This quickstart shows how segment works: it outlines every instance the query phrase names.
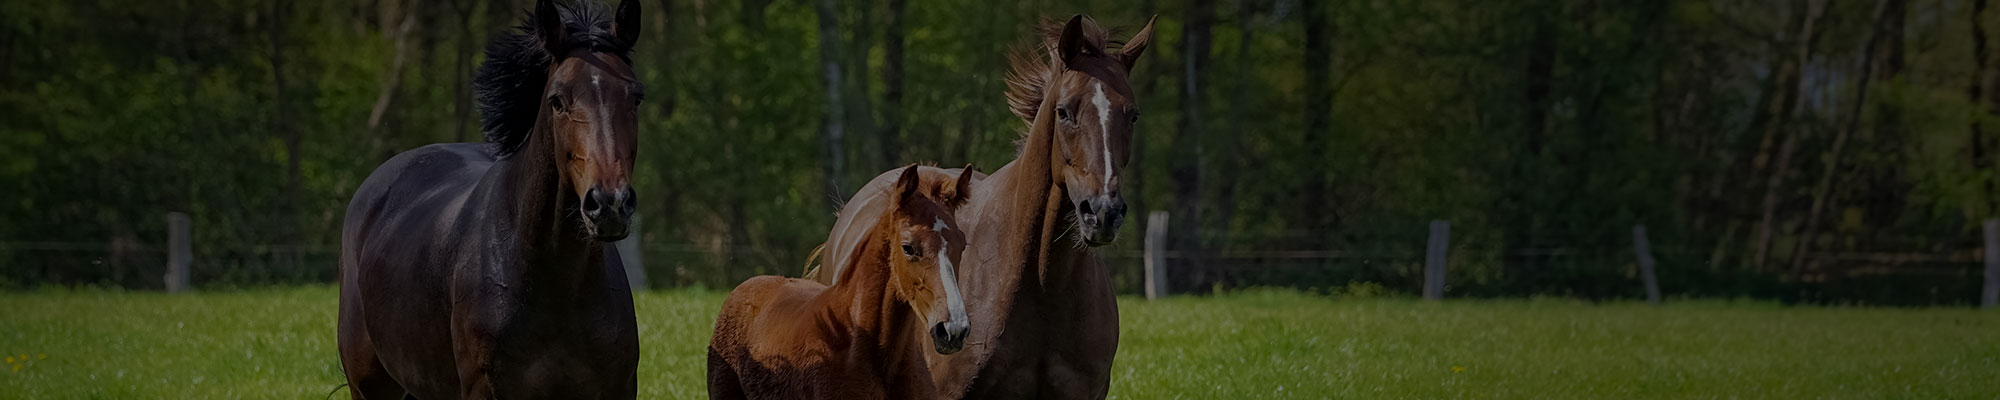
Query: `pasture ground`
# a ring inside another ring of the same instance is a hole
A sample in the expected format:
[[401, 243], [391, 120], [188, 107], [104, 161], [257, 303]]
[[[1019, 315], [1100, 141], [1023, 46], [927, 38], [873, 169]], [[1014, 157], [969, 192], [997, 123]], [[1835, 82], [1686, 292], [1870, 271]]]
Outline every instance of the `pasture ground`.
[[[1110, 396], [1121, 399], [1322, 398], [1990, 398], [2000, 394], [2000, 312], [1959, 309], [1893, 309], [1788, 307], [1762, 303], [1699, 301], [1656, 307], [1627, 303], [1598, 305], [1566, 300], [1468, 300], [1425, 303], [1409, 300], [1343, 300], [1286, 291], [1250, 292], [1149, 302], [1130, 297], [1121, 300], [1122, 337]], [[335, 288], [309, 287], [179, 295], [93, 290], [0, 293], [0, 350], [8, 359], [0, 368], [0, 398], [322, 398], [343, 381], [334, 350]], [[637, 301], [642, 333], [641, 398], [704, 398], [705, 342], [723, 292], [678, 290], [640, 294]]]

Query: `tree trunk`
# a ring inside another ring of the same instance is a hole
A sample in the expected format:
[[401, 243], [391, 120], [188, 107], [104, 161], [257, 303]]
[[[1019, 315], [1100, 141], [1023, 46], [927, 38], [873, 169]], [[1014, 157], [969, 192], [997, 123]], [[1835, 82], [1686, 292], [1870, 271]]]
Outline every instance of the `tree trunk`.
[[[874, 99], [868, 91], [870, 49], [875, 40], [873, 36], [875, 24], [868, 2], [841, 2], [852, 15], [841, 30], [851, 33], [840, 49], [844, 52], [842, 59], [843, 65], [842, 89], [846, 91], [842, 98], [845, 102], [847, 127], [845, 131], [864, 135], [863, 139], [878, 131], [871, 108]], [[880, 150], [871, 153], [868, 149], [880, 143], [862, 143], [852, 149], [850, 155], [865, 166], [872, 163], [865, 162], [872, 158], [865, 154], [880, 154]], [[864, 168], [860, 172], [887, 170], [897, 165], [893, 160], [890, 164]], [[856, 179], [863, 182], [871, 178], [873, 174], [864, 176], [850, 176], [843, 179]], [[848, 168], [855, 168], [851, 163]]]
[[834, 0], [815, 0], [814, 4], [818, 17], [820, 60], [826, 103], [823, 116], [820, 151], [824, 170], [824, 198], [833, 199], [845, 198], [847, 194], [842, 181], [845, 174], [844, 142], [845, 116], [846, 106], [843, 97], [843, 76], [839, 35], [838, 11]]
[[884, 88], [883, 102], [882, 106], [884, 119], [879, 135], [881, 165], [886, 166], [898, 165], [901, 159], [900, 155], [904, 146], [901, 141], [903, 114], [904, 34], [904, 11], [906, 7], [906, 0], [888, 0], [888, 16], [885, 22], [883, 71], [882, 76]]
[[[665, 22], [664, 26], [658, 26], [653, 29], [655, 38], [650, 41], [654, 45], [647, 47], [654, 53], [653, 68], [660, 70], [671, 70], [676, 67], [674, 61], [675, 45], [681, 42], [668, 39], [678, 37], [676, 33], [683, 25], [680, 21], [674, 21], [675, 2], [671, 0], [659, 0], [658, 5], [653, 7], [662, 16], [658, 19]], [[670, 120], [674, 116], [679, 99], [673, 95], [677, 92], [661, 90], [649, 101], [660, 109], [659, 121]], [[656, 77], [657, 85], [668, 87], [677, 87], [676, 74], [666, 73]]]
[[[1900, 43], [1903, 2], [1898, 0], [1882, 0], [1877, 6], [1873, 31], [1863, 53], [1861, 71], [1857, 81], [1856, 95], [1847, 119], [1837, 133], [1831, 148], [1825, 157], [1820, 177], [1815, 187], [1803, 234], [1795, 247], [1790, 266], [1793, 275], [1799, 275], [1805, 272], [1805, 260], [1819, 232], [1820, 221], [1847, 145], [1854, 131], [1860, 128], [1862, 117], [1867, 101], [1870, 84], [1878, 59], [1885, 60], [1884, 80], [1894, 80], [1894, 74], [1899, 73], [1902, 46], [1891, 44], [1883, 54], [1876, 54], [1885, 41]], [[1877, 126], [1893, 126], [1893, 112], [1884, 108], [1884, 112], [1878, 113]], [[1892, 153], [1898, 152], [1894, 147], [1886, 147], [1884, 151]]]
[[1173, 147], [1178, 150], [1175, 155], [1171, 175], [1175, 181], [1174, 210], [1170, 226], [1189, 227], [1170, 231], [1174, 248], [1184, 254], [1183, 263], [1172, 267], [1181, 276], [1171, 278], [1171, 282], [1183, 284], [1177, 291], [1196, 291], [1208, 284], [1207, 266], [1186, 260], [1199, 260], [1199, 228], [1202, 220], [1200, 199], [1201, 175], [1203, 152], [1203, 123], [1204, 76], [1209, 62], [1211, 46], [1211, 27], [1214, 22], [1214, 0], [1188, 0], [1183, 38], [1183, 71], [1181, 116]]
[[391, 65], [375, 104], [372, 108], [367, 124], [368, 130], [373, 131], [378, 129], [385, 114], [389, 109], [395, 93], [401, 89], [402, 77], [409, 53], [409, 37], [415, 26], [417, 19], [414, 15], [407, 15], [402, 17], [398, 27], [392, 33], [392, 40], [395, 49], [392, 58]]
[[[1304, 37], [1305, 108], [1306, 128], [1304, 132], [1303, 148], [1309, 152], [1321, 152], [1320, 159], [1330, 158], [1336, 152], [1331, 152], [1329, 135], [1334, 97], [1331, 86], [1331, 70], [1332, 54], [1328, 11], [1321, 9], [1321, 1], [1302, 1], [1299, 12], [1304, 21]], [[1309, 216], [1305, 228], [1311, 230], [1332, 229], [1336, 206], [1330, 203], [1334, 177], [1329, 168], [1308, 168], [1309, 172], [1305, 196], [1300, 208], [1301, 215]]]
[[285, 72], [284, 45], [285, 18], [288, 13], [289, 1], [285, 0], [272, 0], [269, 36], [270, 52], [267, 56], [273, 76], [273, 89], [271, 130], [282, 136], [287, 156], [287, 188], [283, 218], [280, 223], [283, 239], [291, 244], [300, 244], [304, 242], [303, 234], [299, 228], [303, 213], [302, 204], [301, 141], [300, 132], [293, 127], [288, 114], [287, 79]]
[[[1987, 4], [1987, 0], [1974, 0], [1970, 14], [1973, 48], [1973, 78], [1967, 94], [1970, 101], [1976, 108], [1986, 112], [1975, 117], [1971, 124], [1971, 164], [1974, 171], [1989, 171], [1994, 167], [1991, 160], [1994, 149], [1989, 149], [1984, 128], [1980, 120], [1993, 114], [1994, 108], [1989, 105], [1990, 98], [1988, 92], [1992, 86], [1987, 64], [1988, 53], [1986, 32], [1983, 17]], [[1973, 212], [1989, 217], [2000, 215], [2000, 209], [1996, 209], [1996, 203], [2000, 203], [2000, 197], [1996, 197], [1996, 181], [2000, 181], [2000, 177], [1990, 173], [1984, 180], [1981, 201], [1987, 205]]]
[[[1765, 271], [1771, 247], [1774, 241], [1777, 207], [1783, 182], [1789, 173], [1790, 156], [1795, 147], [1795, 138], [1786, 134], [1785, 129], [1796, 105], [1796, 100], [1805, 83], [1801, 72], [1802, 66], [1809, 61], [1816, 30], [1815, 26], [1824, 9], [1824, 0], [1808, 0], [1806, 12], [1795, 41], [1795, 50], [1790, 62], [1785, 63], [1777, 77], [1783, 77], [1778, 96], [1767, 110], [1768, 114], [1764, 124], [1765, 134], [1757, 159], [1753, 161], [1753, 176], [1764, 176], [1762, 172], [1765, 167], [1775, 168], [1766, 179], [1759, 222], [1755, 231], [1756, 242], [1750, 263], [1755, 271]], [[1774, 139], [1781, 143], [1775, 151], [1775, 162], [1770, 161], [1772, 151], [1766, 150]]]
[[1555, 24], [1559, 17], [1548, 14], [1559, 10], [1552, 5], [1529, 6], [1529, 13], [1534, 15], [1533, 28], [1526, 50], [1527, 55], [1522, 77], [1520, 140], [1503, 186], [1509, 194], [1496, 199], [1504, 233], [1501, 269], [1502, 278], [1518, 289], [1539, 290], [1540, 272], [1540, 256], [1507, 256], [1506, 252], [1535, 246], [1540, 225], [1537, 215], [1541, 210], [1537, 194], [1544, 192], [1540, 183], [1546, 179], [1541, 168], [1545, 137], [1548, 129], [1548, 112], [1559, 43]]
[[453, 127], [453, 142], [467, 142], [469, 121], [472, 116], [470, 110], [473, 106], [471, 93], [467, 88], [467, 82], [475, 71], [468, 66], [471, 50], [474, 45], [471, 39], [478, 36], [471, 26], [471, 19], [474, 8], [473, 0], [451, 0], [450, 5], [458, 19], [457, 33], [452, 50], [454, 58], [450, 70], [454, 72], [452, 97], [454, 106]]
[[[1220, 260], [1209, 258], [1225, 248], [1230, 224], [1235, 214], [1238, 179], [1220, 179], [1217, 175], [1239, 170], [1242, 163], [1241, 144], [1244, 136], [1256, 134], [1257, 129], [1244, 129], [1224, 135], [1204, 135], [1201, 141], [1214, 140], [1213, 150], [1206, 153], [1210, 157], [1198, 171], [1198, 181], [1209, 186], [1202, 191], [1209, 197], [1204, 200], [1206, 209], [1200, 213], [1204, 218], [1198, 228], [1196, 248], [1205, 250], [1203, 265], [1215, 266], [1221, 265]], [[1254, 64], [1248, 52], [1257, 28], [1259, 0], [1241, 0], [1235, 16], [1239, 31], [1238, 41], [1228, 76], [1229, 92], [1225, 95], [1229, 103], [1228, 117], [1220, 124], [1241, 127], [1253, 125], [1250, 93], [1260, 93], [1255, 90]], [[1206, 282], [1228, 286], [1233, 271], [1223, 268], [1211, 267], [1204, 270]]]

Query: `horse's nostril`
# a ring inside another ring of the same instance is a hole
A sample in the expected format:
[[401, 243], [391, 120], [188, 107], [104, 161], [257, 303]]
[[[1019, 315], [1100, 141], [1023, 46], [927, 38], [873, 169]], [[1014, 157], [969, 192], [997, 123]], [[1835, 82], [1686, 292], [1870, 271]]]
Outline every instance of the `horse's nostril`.
[[636, 194], [628, 189], [621, 191], [621, 198], [619, 201], [621, 205], [620, 212], [628, 216], [632, 214], [636, 211]]
[[942, 323], [934, 324], [931, 330], [931, 334], [935, 340], [947, 340], [952, 336], [948, 334], [943, 322]]
[[603, 203], [599, 200], [600, 194], [599, 190], [591, 189], [583, 196], [581, 208], [587, 215], [596, 215], [600, 213], [603, 207]]
[[1093, 215], [1094, 213], [1092, 203], [1092, 201], [1087, 200], [1080, 202], [1079, 206], [1079, 210], [1080, 214], [1085, 215]]

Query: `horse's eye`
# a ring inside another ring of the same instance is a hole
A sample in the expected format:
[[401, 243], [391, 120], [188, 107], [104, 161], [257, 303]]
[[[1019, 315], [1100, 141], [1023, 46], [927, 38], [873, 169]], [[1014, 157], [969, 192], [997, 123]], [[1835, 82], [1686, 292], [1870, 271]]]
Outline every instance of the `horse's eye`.
[[1067, 106], [1063, 106], [1059, 105], [1056, 110], [1058, 118], [1065, 121], [1071, 120], [1071, 114], [1069, 111]]
[[901, 249], [904, 255], [911, 257], [915, 257], [916, 253], [915, 249], [913, 245], [908, 243], [904, 243], [901, 245]]
[[1140, 115], [1141, 115], [1139, 111], [1134, 110], [1134, 111], [1129, 112], [1129, 119], [1131, 123], [1136, 123], [1139, 119]]
[[566, 111], [566, 105], [562, 95], [551, 95], [549, 98], [549, 105], [551, 109], [557, 112], [562, 112]]

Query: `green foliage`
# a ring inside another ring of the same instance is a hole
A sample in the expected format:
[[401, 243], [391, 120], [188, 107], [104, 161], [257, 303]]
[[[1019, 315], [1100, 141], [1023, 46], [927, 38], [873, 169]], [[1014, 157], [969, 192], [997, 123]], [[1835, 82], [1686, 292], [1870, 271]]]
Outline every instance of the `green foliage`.
[[[1969, 302], [1965, 287], [1931, 278], [1971, 273], [1971, 263], [1881, 263], [1814, 257], [1825, 254], [1959, 254], [1968, 250], [1980, 220], [2000, 213], [2000, 118], [1990, 111], [1998, 94], [1975, 100], [1966, 88], [1993, 71], [1974, 71], [1969, 5], [1957, 0], [1898, 0], [1900, 28], [1868, 54], [1879, 21], [1875, 2], [1832, 2], [1814, 28], [1800, 82], [1778, 74], [1796, 56], [1806, 1], [1723, 3], [1691, 0], [1606, 4], [1576, 0], [1375, 2], [911, 1], [893, 23], [888, 2], [835, 2], [825, 27], [813, 0], [739, 2], [648, 2], [635, 65], [652, 96], [642, 108], [640, 163], [636, 171], [649, 275], [657, 285], [726, 288], [753, 274], [791, 273], [828, 230], [834, 205], [875, 174], [909, 162], [996, 169], [1012, 158], [1021, 124], [1002, 102], [1006, 50], [1032, 44], [1025, 34], [1036, 19], [1087, 13], [1126, 36], [1157, 13], [1155, 41], [1131, 76], [1143, 112], [1123, 188], [1135, 222], [1107, 253], [1121, 290], [1136, 291], [1145, 211], [1172, 210], [1175, 250], [1188, 255], [1177, 291], [1263, 286], [1330, 287], [1360, 280], [1414, 292], [1427, 220], [1452, 221], [1451, 295], [1634, 298], [1629, 229], [1649, 225], [1670, 293], [1832, 301], [1854, 293], [1827, 282], [1899, 275], [1899, 293], [1948, 293], [1848, 300], [1910, 304]], [[478, 140], [467, 84], [485, 40], [514, 23], [526, 0], [407, 2], [197, 0], [148, 2], [25, 0], [0, 3], [0, 188], [17, 189], [0, 207], [0, 281], [10, 286], [103, 284], [152, 289], [164, 263], [164, 213], [183, 210], [194, 217], [198, 285], [225, 286], [331, 280], [344, 206], [352, 191], [382, 159], [425, 143]], [[901, 103], [888, 101], [889, 30], [905, 36]], [[843, 139], [824, 137], [832, 95], [840, 95]], [[1862, 108], [1858, 82], [1863, 61], [1878, 64]], [[1190, 53], [1193, 28], [1210, 32], [1206, 54]], [[1329, 48], [1315, 53], [1304, 42], [1317, 22]], [[843, 70], [829, 94], [823, 54]], [[1259, 257], [1300, 250], [1334, 255], [1316, 258]], [[1852, 138], [1839, 154], [1832, 149], [1842, 131]], [[1771, 111], [1788, 94], [1803, 103]], [[840, 49], [820, 49], [826, 33]]]

